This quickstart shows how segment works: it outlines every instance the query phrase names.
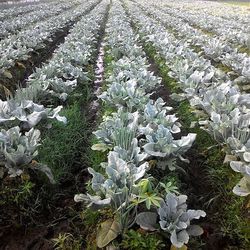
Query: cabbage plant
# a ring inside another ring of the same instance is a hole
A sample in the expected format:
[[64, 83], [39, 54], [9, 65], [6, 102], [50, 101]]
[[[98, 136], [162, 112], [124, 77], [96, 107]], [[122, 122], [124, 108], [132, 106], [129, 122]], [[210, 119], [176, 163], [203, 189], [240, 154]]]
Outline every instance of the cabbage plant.
[[[139, 86], [143, 87], [147, 92], [149, 92], [153, 90], [160, 85], [162, 79], [153, 75], [153, 72], [149, 72], [147, 69], [148, 65], [147, 66], [146, 58], [141, 56], [134, 58], [129, 58], [125, 56], [118, 60], [119, 61], [112, 62], [112, 66], [114, 70], [110, 76], [111, 77], [107, 78], [107, 82], [111, 84], [115, 82], [125, 82], [132, 79], [136, 81], [138, 85]], [[144, 66], [138, 69], [138, 65], [142, 65]]]
[[160, 229], [170, 236], [170, 240], [173, 246], [177, 248], [181, 248], [189, 242], [190, 236], [198, 236], [203, 233], [203, 229], [198, 225], [194, 225], [190, 222], [195, 219], [206, 216], [205, 212], [201, 210], [197, 210], [187, 209], [187, 203], [186, 205], [187, 195], [177, 195], [169, 192], [164, 199], [161, 200], [160, 205], [156, 213], [152, 210], [149, 212], [142, 212], [137, 215], [136, 219], [136, 223], [145, 230], [152, 231], [157, 231], [160, 225]]
[[146, 94], [145, 89], [141, 87], [135, 79], [132, 79], [127, 81], [120, 83], [115, 82], [110, 85], [107, 91], [105, 91], [100, 95], [97, 97], [99, 98], [106, 102], [108, 105], [120, 107], [125, 107], [129, 112], [133, 112], [137, 110], [134, 109], [143, 109], [144, 105], [149, 101], [149, 94]]
[[[244, 176], [243, 177], [235, 187], [234, 186], [233, 192], [238, 195], [241, 196], [246, 196], [250, 194], [250, 163], [249, 152], [245, 153], [244, 152], [243, 156], [245, 160], [243, 161], [231, 161], [230, 164], [231, 168], [236, 172], [240, 173]], [[246, 156], [247, 154], [248, 156], [248, 157]]]
[[54, 183], [53, 175], [50, 169], [45, 165], [37, 163], [32, 163], [32, 160], [39, 154], [37, 149], [39, 145], [40, 137], [40, 131], [33, 128], [23, 134], [21, 133], [20, 128], [17, 126], [6, 130], [2, 129], [0, 133], [0, 157], [4, 163], [10, 177], [15, 177], [21, 175], [27, 168], [38, 170], [46, 174], [50, 181]]
[[161, 207], [158, 210], [158, 212], [160, 219], [159, 223], [162, 230], [170, 234], [170, 238], [171, 242], [175, 247], [180, 248], [184, 245], [188, 243], [190, 236], [197, 236], [202, 235], [203, 231], [201, 227], [197, 225], [191, 225], [191, 221], [198, 218], [207, 216], [205, 212], [201, 210], [193, 210], [187, 209], [187, 203], [186, 205], [187, 195], [180, 195], [178, 196], [171, 193], [167, 193], [165, 200], [161, 203]]
[[140, 117], [139, 112], [129, 113], [123, 110], [125, 109], [120, 108], [117, 113], [114, 113], [110, 116], [104, 117], [104, 121], [99, 125], [99, 129], [93, 133], [97, 138], [99, 140], [98, 144], [93, 145], [91, 149], [103, 151], [114, 148], [114, 146], [120, 146], [127, 150], [129, 146], [133, 139], [138, 136], [138, 120]]
[[[138, 152], [135, 147], [130, 156], [126, 155], [126, 153], [117, 147], [115, 152], [113, 151], [109, 152], [108, 157], [108, 162], [102, 164], [105, 173], [104, 175], [97, 172], [91, 168], [88, 168], [89, 173], [93, 176], [92, 181], [92, 189], [96, 195], [94, 196], [87, 194], [88, 195], [81, 194], [75, 195], [75, 202], [85, 201], [91, 207], [95, 209], [99, 209], [105, 206], [110, 205], [118, 216], [118, 220], [123, 229], [128, 228], [131, 223], [133, 223], [134, 217], [130, 218], [129, 214], [131, 211], [131, 204], [133, 197], [136, 193], [135, 185], [145, 174], [149, 166], [147, 162], [141, 164], [140, 161], [144, 159], [143, 155]], [[134, 159], [134, 161], [128, 162], [119, 157], [121, 156], [125, 159], [129, 159], [127, 157]]]
[[56, 109], [46, 108], [42, 105], [37, 104], [32, 101], [27, 100], [23, 100], [18, 102], [15, 101], [15, 99], [9, 99], [11, 100], [3, 101], [0, 100], [0, 124], [3, 123], [1, 124], [8, 122], [13, 125], [14, 121], [18, 121], [18, 123], [22, 122], [24, 127], [27, 129], [27, 128], [31, 128], [35, 126], [43, 119], [56, 119], [59, 121], [66, 123], [66, 121], [67, 121], [65, 117], [59, 115], [60, 110], [61, 112], [62, 106], [58, 106]]
[[181, 139], [177, 140], [174, 139], [172, 134], [170, 130], [162, 125], [159, 125], [157, 131], [146, 135], [146, 142], [147, 142], [143, 147], [146, 153], [150, 155], [159, 157], [163, 157], [167, 159], [173, 158], [177, 158], [178, 157], [183, 160], [182, 156], [181, 155], [185, 153], [192, 145], [196, 137], [196, 134], [191, 133], [186, 136], [182, 136]]

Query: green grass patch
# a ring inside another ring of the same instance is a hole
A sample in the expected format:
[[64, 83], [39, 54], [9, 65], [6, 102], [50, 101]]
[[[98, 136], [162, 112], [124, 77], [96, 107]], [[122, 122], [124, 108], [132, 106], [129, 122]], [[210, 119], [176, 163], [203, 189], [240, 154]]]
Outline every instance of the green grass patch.
[[75, 103], [64, 110], [61, 114], [66, 116], [69, 122], [65, 125], [57, 122], [53, 122], [53, 128], [46, 132], [45, 137], [39, 150], [39, 161], [47, 164], [51, 168], [56, 179], [66, 172], [76, 163], [75, 160], [76, 157], [79, 153], [79, 149], [87, 139], [85, 134], [87, 125], [86, 119], [83, 115], [78, 103]]
[[42, 144], [39, 149], [39, 154], [38, 161], [46, 164], [51, 168], [56, 180], [57, 180], [64, 174], [68, 172], [72, 169], [74, 165], [81, 164], [80, 160], [85, 151], [86, 145], [88, 142], [87, 134], [88, 126], [86, 115], [87, 107], [87, 102], [89, 101], [90, 95], [88, 84], [83, 83], [73, 92], [68, 101], [69, 104], [62, 110], [61, 115], [66, 116], [68, 121], [66, 125], [62, 123], [55, 121], [52, 122], [52, 128], [45, 131], [44, 132]]
[[238, 46], [238, 51], [242, 53], [248, 53], [246, 54], [250, 55], [250, 48], [248, 48], [244, 46], [240, 46], [239, 48]]
[[128, 230], [123, 239], [120, 246], [125, 250], [125, 249], [130, 250], [146, 250], [150, 249], [151, 250], [155, 250], [166, 249], [166, 246], [163, 241], [162, 237], [161, 237], [157, 234], [148, 233], [144, 231], [136, 230], [138, 231], [131, 229], [129, 230]]

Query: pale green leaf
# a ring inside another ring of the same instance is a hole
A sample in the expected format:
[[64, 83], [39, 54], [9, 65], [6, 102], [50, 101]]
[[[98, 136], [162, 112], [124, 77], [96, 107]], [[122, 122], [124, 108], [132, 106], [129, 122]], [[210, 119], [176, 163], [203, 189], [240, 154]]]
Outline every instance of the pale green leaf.
[[6, 70], [5, 70], [3, 74], [6, 78], [12, 79], [13, 77], [10, 71]]
[[102, 143], [98, 143], [100, 144], [94, 144], [91, 148], [92, 150], [105, 152], [105, 151], [109, 149], [109, 148], [106, 144]]
[[106, 246], [120, 234], [121, 228], [119, 223], [113, 219], [109, 219], [100, 224], [97, 234], [97, 246], [100, 248], [102, 248]]

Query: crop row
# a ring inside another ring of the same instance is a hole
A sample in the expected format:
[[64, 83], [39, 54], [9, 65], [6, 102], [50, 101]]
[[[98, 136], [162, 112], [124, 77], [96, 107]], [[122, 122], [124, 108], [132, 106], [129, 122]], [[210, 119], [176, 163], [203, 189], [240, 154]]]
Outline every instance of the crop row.
[[[88, 65], [97, 45], [97, 40], [96, 40], [100, 26], [105, 14], [107, 4], [105, 1], [100, 4], [89, 14], [85, 16], [77, 23], [66, 38], [64, 43], [56, 50], [48, 63], [44, 64], [41, 68], [37, 68], [33, 74], [31, 74], [27, 81], [27, 87], [25, 93], [30, 98], [33, 100], [39, 99], [41, 95], [44, 96], [51, 95], [57, 97], [63, 101], [66, 101], [67, 97], [74, 89], [77, 85], [77, 81], [82, 81], [87, 79], [87, 74], [82, 70], [84, 66]], [[17, 90], [16, 95], [22, 95], [22, 91]], [[92, 1], [93, 4], [96, 1]]]
[[[158, 6], [161, 6], [163, 10], [168, 11], [166, 12], [173, 10], [174, 12], [177, 10], [184, 16], [192, 22], [199, 22], [198, 16], [203, 20], [204, 20], [208, 23], [202, 22], [204, 26], [208, 31], [212, 31], [218, 29], [212, 24], [216, 23], [219, 27], [222, 37], [226, 32], [221, 29], [222, 25], [227, 29], [234, 31], [238, 30], [240, 32], [246, 33], [249, 25], [249, 13], [245, 10], [239, 7], [232, 7], [220, 4], [206, 2], [202, 4], [202, 7], [199, 2], [193, 1], [186, 1], [186, 3], [176, 1], [174, 2], [168, 2], [167, 7], [162, 0]], [[191, 19], [195, 19], [192, 21]]]
[[97, 4], [100, 1], [91, 1], [89, 2], [85, 2], [78, 6], [70, 10], [64, 12], [56, 16], [49, 18], [45, 21], [34, 24], [30, 26], [27, 30], [23, 30], [16, 34], [4, 39], [0, 41], [0, 74], [6, 74], [6, 69], [7, 69], [15, 65], [16, 60], [26, 60], [30, 57], [29, 53], [45, 46], [46, 41], [51, 41], [54, 34], [59, 31], [63, 29], [68, 25], [73, 23]]
[[249, 155], [250, 150], [249, 145], [250, 134], [249, 127], [250, 121], [249, 110], [250, 98], [249, 94], [241, 94], [239, 88], [230, 81], [225, 78], [223, 79], [222, 75], [198, 54], [189, 49], [185, 41], [181, 40], [174, 40], [172, 36], [165, 32], [161, 25], [152, 19], [145, 16], [140, 9], [135, 4], [128, 2], [129, 11], [145, 41], [151, 43], [166, 61], [166, 65], [170, 70], [169, 75], [178, 81], [178, 85], [183, 93], [172, 95], [176, 99], [188, 99], [192, 107], [203, 112], [200, 122], [201, 127], [211, 134], [217, 142], [223, 146], [227, 155], [225, 160], [230, 163], [231, 168], [236, 172], [241, 173], [243, 177], [233, 190], [237, 195], [244, 196], [250, 194], [249, 183], [250, 183], [249, 164], [250, 160]]
[[[94, 52], [96, 48], [96, 41], [99, 30], [106, 11], [107, 2], [104, 2], [99, 5], [89, 14], [83, 17], [74, 27], [71, 31], [65, 43], [60, 46], [52, 58], [50, 63], [42, 68], [40, 72], [45, 73], [47, 69], [54, 75], [48, 75], [47, 82], [45, 78], [42, 82], [33, 76], [33, 82], [28, 84], [27, 88], [19, 88], [14, 96], [6, 101], [0, 101], [0, 127], [1, 125], [0, 139], [1, 178], [7, 174], [11, 177], [16, 177], [26, 173], [29, 168], [42, 171], [46, 174], [53, 184], [54, 179], [50, 168], [43, 164], [33, 160], [37, 158], [41, 132], [49, 128], [47, 119], [54, 119], [66, 123], [66, 118], [58, 115], [63, 106], [52, 108], [58, 101], [52, 98], [51, 94], [61, 94], [61, 89], [68, 85], [68, 89], [72, 88], [72, 84], [68, 84], [74, 77], [74, 88], [78, 82], [83, 80], [80, 76], [85, 75], [84, 68], [88, 63], [90, 57]], [[79, 74], [69, 76], [68, 69], [73, 70]], [[56, 77], [61, 85], [52, 84]], [[65, 64], [60, 73], [58, 70], [62, 64]], [[90, 1], [89, 5], [95, 3]], [[39, 75], [37, 70], [36, 74]]]
[[229, 20], [233, 20], [235, 21], [240, 20], [240, 22], [244, 22], [245, 23], [249, 22], [249, 13], [247, 9], [241, 6], [237, 5], [226, 5], [222, 3], [218, 2], [214, 2], [212, 3], [208, 1], [204, 2], [203, 5], [199, 4], [199, 1], [191, 1], [187, 0], [184, 2], [177, 2], [177, 1], [171, 3], [167, 2], [169, 6], [172, 6], [172, 3], [176, 6], [176, 7], [185, 9], [196, 12], [200, 12], [215, 16], [218, 16], [225, 19]]
[[[235, 81], [242, 84], [248, 84], [250, 81], [250, 60], [249, 56], [245, 53], [240, 53], [237, 48], [232, 47], [229, 43], [222, 38], [214, 36], [212, 37], [208, 35], [203, 32], [192, 27], [187, 23], [180, 18], [181, 14], [173, 10], [178, 17], [176, 17], [171, 14], [166, 13], [161, 10], [154, 9], [152, 6], [147, 12], [151, 14], [158, 20], [175, 32], [176, 35], [180, 37], [187, 40], [192, 46], [196, 46], [199, 48], [201, 48], [204, 53], [204, 55], [215, 62], [219, 62], [232, 69], [240, 76]], [[247, 88], [248, 86], [244, 87]], [[201, 20], [201, 18], [198, 19]]]
[[0, 11], [0, 22], [1, 22], [7, 19], [10, 19], [17, 16], [21, 16], [27, 13], [40, 9], [41, 9], [48, 3], [39, 3], [41, 4], [27, 5], [22, 7], [20, 6], [13, 6], [12, 8], [2, 9]]
[[[177, 159], [184, 161], [183, 155], [192, 145], [195, 139], [196, 134], [189, 134], [178, 139], [174, 139], [181, 131], [177, 116], [171, 113], [172, 108], [167, 106], [161, 97], [155, 100], [150, 97], [155, 88], [160, 85], [161, 79], [155, 76], [148, 69], [149, 65], [142, 47], [138, 45], [138, 36], [134, 33], [129, 19], [119, 1], [112, 3], [105, 33], [105, 44], [106, 48], [105, 57], [110, 59], [106, 66], [104, 91], [97, 97], [113, 112], [109, 115], [104, 115], [98, 130], [94, 132], [98, 142], [92, 146], [92, 150], [107, 152], [107, 162], [103, 162], [99, 169], [88, 168], [89, 173], [93, 176], [91, 184], [92, 189], [88, 194], [75, 194], [75, 202], [85, 202], [93, 209], [104, 209], [109, 207], [113, 214], [112, 218], [102, 221], [97, 233], [97, 246], [101, 248], [106, 246], [119, 235], [123, 235], [130, 228], [138, 224], [145, 230], [154, 231], [159, 227], [175, 247], [181, 247], [189, 242], [189, 237], [201, 235], [203, 231], [198, 225], [190, 225], [192, 219], [197, 219], [206, 215], [204, 211], [187, 209], [187, 195], [182, 195], [168, 182], [161, 182], [163, 179], [153, 175], [149, 162], [152, 160], [156, 162], [156, 167], [163, 173], [163, 178], [167, 178], [168, 173], [176, 169]], [[176, 192], [169, 192], [170, 188]]]
[[[249, 35], [249, 21], [248, 23], [240, 22], [240, 20], [235, 20], [231, 21], [222, 19], [224, 18], [203, 15], [205, 14], [203, 13], [197, 13], [193, 14], [189, 12], [186, 13], [185, 11], [181, 12], [173, 8], [169, 13], [176, 15], [180, 18], [181, 18], [189, 22], [189, 23], [206, 31], [215, 33], [219, 38], [220, 36], [224, 40], [236, 45], [249, 47], [250, 46]], [[164, 8], [163, 11], [167, 11]], [[218, 25], [214, 25], [215, 22]], [[227, 32], [224, 31], [227, 30]]]
[[1, 27], [0, 35], [0, 39], [1, 39], [9, 35], [18, 33], [20, 30], [29, 28], [29, 24], [30, 25], [37, 22], [42, 21], [47, 18], [60, 14], [63, 11], [67, 10], [71, 8], [77, 4], [77, 1], [75, 1], [70, 3], [58, 2], [49, 3], [46, 5], [44, 5], [42, 9], [35, 10], [32, 12], [22, 16], [19, 16], [10, 20], [8, 19], [0, 23]]

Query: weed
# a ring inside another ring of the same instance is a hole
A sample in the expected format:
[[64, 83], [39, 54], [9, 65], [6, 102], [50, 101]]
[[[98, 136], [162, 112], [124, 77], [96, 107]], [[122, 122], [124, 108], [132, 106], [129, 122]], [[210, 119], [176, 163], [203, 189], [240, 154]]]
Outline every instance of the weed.
[[[62, 115], [66, 116], [68, 121], [66, 125], [55, 121], [52, 122], [52, 128], [44, 132], [44, 139], [40, 148], [39, 149], [39, 154], [38, 161], [47, 164], [51, 168], [56, 180], [58, 180], [63, 174], [67, 173], [76, 165], [81, 165], [81, 156], [84, 152], [81, 151], [86, 145], [86, 141], [88, 141], [87, 134], [88, 128], [87, 119], [85, 115], [86, 113], [83, 107], [86, 107], [86, 103], [89, 99], [89, 91], [87, 86], [85, 86], [81, 96], [75, 95], [74, 99], [70, 99], [70, 104], [62, 110]], [[78, 93], [80, 92], [78, 90], [71, 95]], [[82, 101], [77, 100], [78, 98]]]
[[159, 250], [164, 248], [166, 246], [165, 245], [158, 235], [154, 234], [151, 234], [143, 232], [136, 231], [131, 229], [126, 233], [124, 238], [121, 243], [121, 247], [125, 248], [124, 249], [134, 250], [138, 250], [138, 249], [142, 250], [146, 249], [145, 250], [149, 249], [152, 250]]
[[53, 239], [52, 240], [53, 244], [54, 242], [54, 246], [53, 246], [55, 250], [72, 250], [72, 249], [76, 250], [80, 250], [82, 245], [80, 240], [75, 240], [73, 235], [69, 233], [59, 233], [58, 237]]
[[87, 140], [86, 135], [86, 130], [87, 124], [86, 119], [81, 112], [81, 108], [78, 103], [74, 103], [74, 104], [63, 110], [62, 114], [66, 116], [68, 120], [67, 125], [62, 124], [57, 122], [53, 122], [53, 128], [47, 131], [46, 130], [45, 138], [43, 141], [39, 151], [39, 161], [46, 164], [51, 168], [56, 179], [57, 179], [72, 168], [74, 164], [76, 164], [75, 160], [80, 158], [76, 157], [79, 153], [79, 149], [83, 146], [85, 141]]

